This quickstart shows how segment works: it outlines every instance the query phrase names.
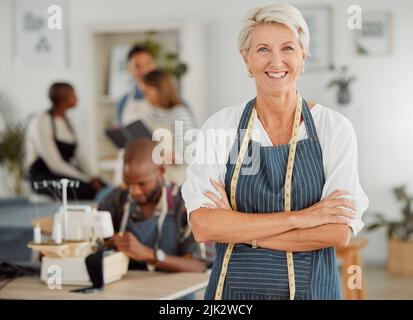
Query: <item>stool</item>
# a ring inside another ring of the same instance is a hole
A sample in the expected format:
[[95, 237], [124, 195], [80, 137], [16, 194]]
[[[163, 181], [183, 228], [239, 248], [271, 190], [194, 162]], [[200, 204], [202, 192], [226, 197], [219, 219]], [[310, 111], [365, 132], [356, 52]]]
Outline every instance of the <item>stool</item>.
[[350, 277], [355, 275], [348, 272], [350, 266], [355, 265], [359, 266], [363, 270], [362, 261], [360, 253], [360, 249], [366, 246], [368, 242], [368, 238], [362, 238], [358, 239], [352, 239], [347, 247], [343, 248], [336, 248], [336, 256], [342, 260], [341, 273], [342, 288], [344, 289], [344, 300], [365, 300], [365, 295], [364, 272], [361, 273], [362, 280], [362, 284], [361, 289], [353, 288], [355, 289], [349, 288], [347, 284]]

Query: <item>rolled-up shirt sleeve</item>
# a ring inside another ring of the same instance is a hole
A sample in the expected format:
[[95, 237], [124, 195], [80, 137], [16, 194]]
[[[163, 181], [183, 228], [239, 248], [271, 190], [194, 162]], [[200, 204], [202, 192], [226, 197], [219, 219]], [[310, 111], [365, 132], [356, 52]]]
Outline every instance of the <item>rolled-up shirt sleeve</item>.
[[[220, 146], [215, 137], [216, 131], [213, 130], [213, 123], [217, 124], [214, 116], [207, 120], [198, 133], [196, 141], [192, 143], [191, 147], [193, 151], [194, 156], [186, 171], [187, 177], [182, 189], [182, 194], [188, 214], [188, 222], [190, 223], [189, 215], [195, 210], [206, 206], [206, 204], [213, 204], [211, 200], [203, 194], [207, 191], [219, 195], [210, 182], [211, 180], [221, 181], [224, 185], [224, 177], [226, 169], [225, 159], [227, 158], [228, 150], [224, 147]], [[219, 158], [217, 157], [221, 152], [223, 156]]]
[[356, 210], [356, 215], [349, 225], [352, 229], [354, 236], [360, 232], [364, 225], [362, 220], [362, 216], [369, 204], [369, 200], [360, 183], [358, 168], [358, 149], [356, 135], [353, 127], [349, 121], [343, 116], [336, 113], [331, 117], [327, 117], [325, 124], [326, 127], [324, 141], [319, 141], [322, 143], [325, 177], [325, 184], [323, 190], [322, 198], [326, 197], [330, 194], [338, 189], [344, 190], [350, 193], [350, 196], [344, 196], [355, 204]]

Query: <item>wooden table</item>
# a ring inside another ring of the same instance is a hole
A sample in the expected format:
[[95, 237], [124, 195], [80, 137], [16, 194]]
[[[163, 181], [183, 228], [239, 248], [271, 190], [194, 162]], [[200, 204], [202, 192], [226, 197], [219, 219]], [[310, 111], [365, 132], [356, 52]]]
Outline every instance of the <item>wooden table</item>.
[[23, 277], [13, 280], [0, 290], [0, 299], [23, 299], [27, 300], [36, 299], [43, 300], [47, 299], [64, 300], [142, 300], [146, 299], [151, 300], [168, 300], [177, 299], [194, 292], [204, 289], [207, 285], [209, 273], [171, 273], [140, 271], [129, 271], [120, 281], [106, 285], [103, 291], [87, 294], [69, 292], [77, 287], [71, 286], [62, 286], [62, 289], [49, 289], [48, 286], [37, 277]]
[[342, 286], [344, 293], [344, 300], [365, 300], [365, 290], [364, 275], [362, 271], [361, 275], [362, 279], [362, 284], [360, 289], [356, 288], [349, 288], [348, 284], [349, 278], [354, 275], [349, 272], [351, 266], [358, 266], [363, 271], [363, 267], [360, 250], [367, 245], [369, 239], [363, 238], [357, 238], [351, 240], [348, 246], [344, 248], [336, 248], [336, 256], [342, 260], [341, 273], [341, 278]]

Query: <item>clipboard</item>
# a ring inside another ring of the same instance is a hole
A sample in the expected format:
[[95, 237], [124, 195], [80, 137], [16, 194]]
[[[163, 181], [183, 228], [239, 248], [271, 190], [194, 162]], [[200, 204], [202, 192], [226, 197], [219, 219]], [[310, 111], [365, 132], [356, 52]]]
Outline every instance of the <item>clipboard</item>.
[[142, 120], [138, 120], [130, 124], [125, 127], [115, 128], [110, 128], [105, 130], [105, 134], [116, 147], [120, 149], [125, 148], [128, 142], [138, 138], [145, 138], [152, 139], [152, 133], [145, 125]]

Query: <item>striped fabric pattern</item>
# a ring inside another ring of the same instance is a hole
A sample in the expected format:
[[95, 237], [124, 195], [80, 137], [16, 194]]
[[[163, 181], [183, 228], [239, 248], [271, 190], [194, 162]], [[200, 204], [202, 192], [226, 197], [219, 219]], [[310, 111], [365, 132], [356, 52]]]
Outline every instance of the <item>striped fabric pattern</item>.
[[[183, 139], [186, 132], [191, 129], [196, 128], [196, 122], [193, 114], [189, 108], [182, 105], [177, 105], [168, 110], [157, 107], [152, 108], [148, 116], [150, 121], [158, 127], [162, 126], [164, 128], [169, 128], [177, 141], [184, 141]], [[184, 148], [188, 145], [191, 141], [184, 143]], [[182, 125], [174, 126], [180, 121]]]
[[[237, 244], [234, 249], [229, 265], [223, 293], [223, 299], [252, 299], [272, 300], [289, 299], [288, 277], [286, 255], [285, 251], [270, 250], [261, 248], [253, 249], [249, 245]], [[253, 175], [242, 175], [242, 169], [238, 180], [236, 198], [238, 211], [256, 214], [267, 212], [284, 212], [284, 188], [285, 174], [288, 157], [289, 145], [262, 147], [256, 142], [249, 141], [249, 154], [253, 148], [258, 147], [260, 151], [260, 158], [253, 158], [252, 165], [260, 165], [258, 173]], [[308, 136], [307, 139], [298, 141], [292, 181], [292, 210], [299, 210], [310, 206], [318, 202], [321, 198], [323, 186], [325, 181], [321, 147], [318, 141], [316, 129], [309, 109], [304, 99], [302, 112]], [[296, 299], [340, 299], [340, 289], [337, 262], [335, 256], [335, 249], [331, 247], [313, 251], [294, 253], [294, 263], [296, 287]], [[213, 299], [217, 285], [227, 244], [219, 243], [216, 246], [217, 258], [213, 266], [208, 286], [205, 295], [205, 299]], [[241, 134], [246, 127], [255, 103], [253, 99], [247, 104], [240, 121], [238, 130]], [[231, 196], [229, 188], [235, 165], [228, 161], [225, 181], [227, 196]], [[239, 144], [234, 144], [232, 152], [239, 153]], [[242, 140], [242, 133], [238, 139]]]

